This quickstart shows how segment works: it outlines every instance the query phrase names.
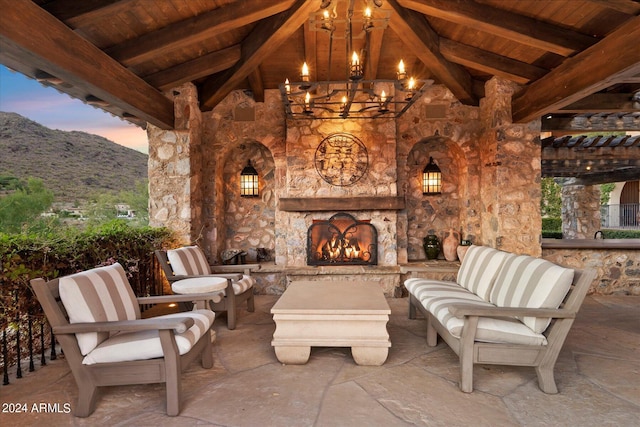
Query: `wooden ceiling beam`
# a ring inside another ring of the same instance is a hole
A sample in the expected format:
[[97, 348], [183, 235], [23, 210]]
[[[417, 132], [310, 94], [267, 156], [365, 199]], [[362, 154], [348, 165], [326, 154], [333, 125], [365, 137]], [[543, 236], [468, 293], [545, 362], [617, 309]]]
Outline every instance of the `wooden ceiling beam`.
[[558, 113], [569, 113], [573, 114], [596, 113], [631, 112], [640, 112], [640, 102], [632, 101], [633, 93], [595, 93], [558, 110]]
[[174, 125], [174, 117], [173, 102], [153, 87], [118, 63], [33, 2], [18, 2], [11, 0], [0, 0], [0, 43], [3, 47], [2, 55], [10, 55], [17, 62], [27, 64], [39, 64], [42, 70], [61, 79], [67, 84], [83, 88], [87, 95], [92, 95], [126, 112], [163, 129], [171, 129]]
[[640, 119], [625, 119], [619, 120], [616, 116], [615, 120], [607, 120], [606, 117], [598, 117], [599, 121], [592, 118], [568, 117], [542, 117], [541, 131], [546, 132], [568, 132], [572, 133], [581, 132], [609, 132], [632, 131], [640, 131]]
[[134, 39], [131, 39], [104, 50], [107, 54], [126, 66], [131, 67], [137, 65], [161, 55], [166, 55], [167, 51], [180, 49], [188, 47], [194, 43], [202, 42], [221, 33], [250, 24], [285, 11], [294, 1], [266, 0], [242, 0], [206, 13], [172, 24]]
[[102, 19], [104, 16], [126, 11], [130, 6], [131, 0], [85, 0], [81, 1], [73, 0], [54, 0], [42, 4], [41, 7], [72, 28], [78, 28], [92, 23], [94, 19]]
[[[640, 178], [640, 167], [634, 168], [611, 171], [597, 172], [596, 173], [584, 174], [571, 178], [565, 178], [563, 181], [563, 185], [597, 185], [609, 183], [632, 181], [639, 180]], [[553, 169], [545, 169], [543, 166], [541, 177], [556, 177], [555, 173]]]
[[440, 49], [444, 57], [452, 62], [490, 74], [506, 78], [520, 84], [525, 84], [538, 79], [546, 74], [548, 70], [532, 65], [470, 46], [455, 42], [451, 40], [440, 38]]
[[242, 45], [242, 58], [235, 66], [223, 73], [219, 73], [205, 81], [200, 92], [201, 107], [203, 111], [211, 110], [244, 80], [256, 68], [270, 55], [274, 53], [287, 39], [301, 27], [308, 18], [310, 13], [317, 10], [320, 5], [320, 0], [297, 0], [294, 5], [284, 12], [261, 21], [245, 39]]
[[638, 49], [638, 40], [640, 40], [640, 17], [636, 16], [628, 21], [595, 45], [566, 60], [559, 66], [542, 78], [532, 83], [514, 96], [512, 103], [513, 122], [525, 122], [537, 119], [544, 114], [558, 110], [591, 94], [599, 91], [629, 76], [637, 75], [640, 70], [640, 49]]
[[443, 0], [399, 0], [400, 4], [405, 7], [429, 16], [435, 17], [466, 26], [536, 48], [567, 57], [590, 46], [598, 41], [595, 38], [540, 21], [469, 0], [459, 0], [455, 1]]
[[255, 102], [264, 102], [265, 97], [264, 90], [264, 85], [261, 71], [259, 66], [252, 70], [247, 77]]
[[449, 89], [460, 102], [469, 105], [478, 105], [478, 100], [474, 94], [471, 75], [459, 65], [449, 62], [439, 50], [439, 37], [421, 14], [404, 8], [395, 0], [388, 0], [387, 3], [393, 8], [396, 13], [390, 20], [390, 27], [424, 64], [428, 64], [435, 78]]
[[232, 67], [241, 57], [241, 47], [239, 44], [234, 46], [202, 56], [198, 58], [146, 76], [143, 78], [151, 85], [161, 90], [167, 90], [184, 83], [202, 78], [225, 70]]
[[365, 65], [364, 78], [366, 80], [375, 80], [377, 77], [377, 72], [379, 64], [382, 47], [383, 38], [385, 30], [376, 30], [367, 32], [368, 42], [368, 52]]
[[[318, 62], [317, 57], [317, 31], [312, 31], [309, 20], [305, 20], [303, 27], [304, 47], [304, 56], [303, 61], [306, 62], [309, 68], [311, 75], [315, 76], [315, 79], [319, 79], [319, 71], [317, 67]], [[292, 81], [298, 81], [299, 77], [294, 77]]]

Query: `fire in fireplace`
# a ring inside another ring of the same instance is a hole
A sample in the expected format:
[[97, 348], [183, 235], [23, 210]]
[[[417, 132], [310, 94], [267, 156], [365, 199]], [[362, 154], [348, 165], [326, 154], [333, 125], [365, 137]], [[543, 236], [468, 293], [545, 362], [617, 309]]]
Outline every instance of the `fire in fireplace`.
[[377, 265], [377, 229], [367, 220], [357, 220], [352, 215], [345, 213], [337, 213], [327, 220], [314, 220], [307, 233], [307, 265]]

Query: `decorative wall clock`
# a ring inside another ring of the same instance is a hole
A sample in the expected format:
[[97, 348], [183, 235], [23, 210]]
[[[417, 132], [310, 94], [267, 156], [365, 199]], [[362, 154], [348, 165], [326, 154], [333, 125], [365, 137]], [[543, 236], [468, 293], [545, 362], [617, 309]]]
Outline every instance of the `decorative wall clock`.
[[366, 173], [368, 166], [368, 155], [365, 145], [357, 138], [351, 134], [343, 133], [336, 133], [328, 136], [320, 142], [316, 150], [314, 160], [316, 170], [327, 183], [337, 186], [349, 186], [355, 184]]

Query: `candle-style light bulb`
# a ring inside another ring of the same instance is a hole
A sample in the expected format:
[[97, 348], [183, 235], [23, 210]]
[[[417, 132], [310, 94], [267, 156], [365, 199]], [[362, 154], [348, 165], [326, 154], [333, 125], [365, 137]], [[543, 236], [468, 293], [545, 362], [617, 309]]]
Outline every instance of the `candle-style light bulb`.
[[408, 90], [414, 90], [415, 88], [415, 79], [412, 77], [411, 77], [408, 82], [408, 84], [407, 86]]
[[289, 95], [291, 90], [290, 83], [288, 78], [286, 78], [285, 81], [285, 91], [287, 95]]
[[406, 72], [404, 63], [402, 59], [401, 59], [398, 66], [398, 72], [397, 74], [398, 80], [404, 80], [406, 77]]
[[303, 81], [308, 81], [309, 79], [309, 70], [308, 66], [306, 62], [304, 62], [302, 67], [301, 76]]
[[382, 90], [380, 97], [381, 102], [384, 103], [386, 100], [386, 94], [384, 90]]
[[359, 63], [359, 58], [356, 52], [354, 51], [352, 55], [352, 66], [359, 66], [360, 62]]

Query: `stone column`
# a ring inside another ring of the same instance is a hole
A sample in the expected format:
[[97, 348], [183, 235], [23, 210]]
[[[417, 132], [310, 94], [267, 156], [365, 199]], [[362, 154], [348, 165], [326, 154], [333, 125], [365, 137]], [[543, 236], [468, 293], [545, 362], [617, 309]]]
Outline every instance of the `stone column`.
[[562, 228], [563, 238], [568, 239], [592, 239], [597, 231], [601, 229], [600, 198], [600, 190], [599, 186], [589, 185], [576, 185], [571, 183], [570, 179], [561, 184], [562, 186], [561, 194], [562, 202]]
[[504, 79], [493, 77], [485, 86], [486, 97], [481, 101], [481, 115], [484, 131], [477, 146], [480, 152], [480, 184], [482, 244], [518, 254], [541, 255], [541, 213], [540, 209], [541, 191], [540, 187], [541, 173], [540, 120], [522, 124], [511, 122], [511, 96], [519, 89], [517, 85]]
[[149, 142], [149, 159], [148, 164], [149, 186], [149, 217], [151, 226], [160, 227], [164, 226], [174, 231], [176, 238], [183, 244], [196, 243], [201, 214], [201, 199], [199, 182], [201, 178], [200, 156], [198, 152], [201, 136], [201, 121], [195, 86], [187, 84], [170, 91], [174, 99], [175, 121], [175, 129], [165, 130], [149, 125], [147, 131]]

